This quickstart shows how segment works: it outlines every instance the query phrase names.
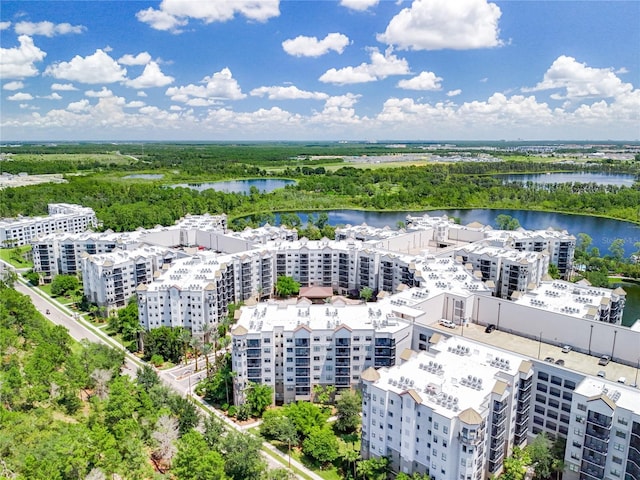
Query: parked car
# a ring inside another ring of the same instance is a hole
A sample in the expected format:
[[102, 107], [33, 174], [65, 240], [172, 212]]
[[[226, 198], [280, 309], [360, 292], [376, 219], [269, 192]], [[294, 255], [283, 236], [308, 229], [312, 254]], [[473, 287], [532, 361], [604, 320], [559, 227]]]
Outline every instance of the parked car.
[[618, 383], [625, 384], [626, 382], [626, 377], [619, 377], [617, 381]]
[[453, 322], [448, 320], [440, 320], [439, 324], [448, 328], [455, 328], [456, 326], [457, 325]]
[[559, 359], [555, 361], [555, 364], [560, 366], [564, 366], [565, 362], [563, 359]]
[[602, 355], [599, 360], [598, 364], [602, 366], [607, 366], [611, 359], [612, 358], [608, 355]]
[[602, 378], [606, 378], [606, 372], [602, 370], [600, 370], [599, 372], [598, 370], [597, 376]]
[[489, 333], [493, 332], [496, 328], [496, 325], [494, 324], [489, 324], [485, 329], [485, 333]]
[[555, 359], [552, 357], [545, 357], [544, 360], [545, 362], [554, 363]]
[[572, 346], [568, 345], [564, 345], [562, 348], [562, 353], [570, 353], [568, 352], [572, 351]]

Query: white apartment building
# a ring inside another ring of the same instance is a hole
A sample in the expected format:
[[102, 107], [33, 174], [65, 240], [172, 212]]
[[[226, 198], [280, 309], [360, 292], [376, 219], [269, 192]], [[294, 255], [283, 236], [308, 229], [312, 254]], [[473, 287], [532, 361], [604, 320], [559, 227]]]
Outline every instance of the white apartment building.
[[84, 294], [89, 301], [107, 309], [107, 311], [126, 306], [130, 297], [136, 293], [136, 289], [139, 285], [149, 283], [165, 264], [169, 264], [174, 260], [176, 253], [157, 246], [142, 246], [133, 250], [119, 250], [108, 253], [92, 255], [86, 253], [82, 254], [82, 273]]
[[531, 252], [512, 250], [485, 245], [480, 242], [455, 250], [455, 256], [460, 257], [462, 262], [471, 264], [473, 269], [481, 273], [483, 281], [492, 283], [495, 287], [495, 295], [509, 299], [514, 292], [523, 292], [537, 287], [548, 272], [549, 258], [548, 254], [541, 252]]
[[82, 263], [81, 258], [84, 253], [92, 255], [112, 252], [117, 249], [127, 250], [135, 248], [140, 244], [138, 232], [127, 233], [101, 232], [93, 232], [88, 231], [80, 233], [53, 233], [41, 236], [31, 241], [34, 266], [34, 271], [41, 273], [45, 280], [49, 280], [56, 275], [61, 274], [75, 275], [80, 273]]
[[95, 228], [98, 224], [95, 212], [91, 208], [68, 204], [49, 204], [49, 216], [43, 217], [19, 217], [15, 219], [0, 219], [0, 247], [24, 246], [39, 236], [56, 232], [79, 233], [91, 228]]
[[640, 479], [640, 391], [624, 387], [594, 378], [586, 378], [576, 389], [573, 396], [572, 409], [564, 461], [566, 466], [563, 478], [570, 480], [635, 480]]
[[[481, 326], [469, 325], [462, 330], [424, 324], [424, 315], [413, 322], [412, 353], [403, 355], [405, 363], [390, 369], [368, 370], [362, 374], [363, 390], [368, 393], [363, 400], [363, 454], [391, 457], [395, 471], [428, 473], [435, 478], [486, 478], [502, 466], [500, 452], [491, 446], [505, 445], [505, 456], [513, 445], [521, 445], [541, 432], [552, 438], [567, 438], [564, 479], [638, 479], [640, 428], [640, 392], [633, 382], [638, 382], [638, 368], [613, 362], [603, 367], [593, 356], [574, 351], [562, 351], [560, 346], [501, 332], [486, 334]], [[474, 450], [481, 458], [476, 458], [473, 472], [457, 470], [470, 465], [468, 459], [460, 456], [457, 430], [451, 436], [451, 426], [471, 407], [477, 425], [491, 426], [489, 414], [483, 414], [485, 407], [496, 404], [487, 401], [487, 394], [500, 392], [493, 382], [499, 379], [505, 380], [508, 388], [519, 390], [511, 398], [504, 441], [492, 442], [487, 437], [500, 430], [485, 428], [483, 439]], [[514, 374], [513, 355], [520, 378], [511, 380], [491, 376], [491, 366], [510, 375]], [[468, 392], [462, 387], [470, 382], [481, 387], [481, 393]], [[450, 451], [442, 452], [443, 433], [450, 434], [445, 439]], [[429, 421], [425, 429], [420, 423], [426, 409]], [[426, 342], [425, 352], [416, 353], [416, 345]], [[445, 463], [452, 455], [456, 459], [450, 464]], [[485, 470], [481, 475], [479, 469], [483, 461]], [[443, 421], [448, 429], [442, 432]], [[431, 438], [437, 434], [437, 442]]]
[[[301, 400], [311, 400], [314, 385], [334, 385], [338, 388], [354, 388], [359, 385], [362, 373], [369, 367], [378, 368], [392, 366], [398, 362], [402, 354], [411, 344], [411, 325], [409, 320], [400, 317], [392, 303], [387, 301], [371, 304], [348, 304], [342, 299], [335, 300], [330, 304], [321, 305], [313, 304], [306, 298], [294, 303], [278, 302], [262, 303], [242, 308], [236, 326], [232, 331], [232, 366], [236, 376], [234, 380], [234, 400], [237, 405], [244, 402], [246, 390], [253, 382], [273, 386], [275, 403], [281, 404]], [[413, 311], [414, 315], [420, 316], [423, 312]]]
[[208, 251], [176, 260], [150, 283], [137, 289], [140, 324], [146, 330], [163, 326], [190, 328], [194, 333], [200, 331], [204, 324], [216, 324], [228, 314], [228, 304], [269, 295], [273, 284], [273, 261], [271, 253], [263, 248], [240, 254], [222, 255]]
[[501, 473], [504, 460], [515, 445], [521, 445], [526, 441], [529, 421], [529, 405], [533, 376], [532, 364], [524, 357], [508, 352], [500, 352], [480, 344], [469, 342], [459, 337], [442, 338], [427, 351], [414, 354], [402, 364], [391, 368], [369, 369], [362, 375], [363, 408], [362, 453], [365, 458], [387, 456], [394, 471], [428, 473], [433, 480], [463, 479], [478, 480]]

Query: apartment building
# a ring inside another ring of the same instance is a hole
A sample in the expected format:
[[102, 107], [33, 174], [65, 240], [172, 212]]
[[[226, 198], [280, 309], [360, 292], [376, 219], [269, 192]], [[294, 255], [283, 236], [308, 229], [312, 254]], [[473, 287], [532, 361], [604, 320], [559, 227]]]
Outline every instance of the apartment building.
[[[254, 382], [273, 386], [275, 403], [281, 404], [299, 400], [311, 400], [314, 385], [333, 385], [339, 388], [355, 388], [359, 385], [362, 373], [370, 367], [376, 368], [393, 366], [398, 362], [402, 354], [411, 344], [411, 321], [399, 316], [390, 302], [350, 304], [343, 299], [334, 300], [331, 304], [317, 305], [306, 299], [302, 299], [295, 303], [277, 302], [262, 303], [242, 308], [236, 326], [232, 331], [232, 367], [236, 375], [234, 379], [234, 400], [237, 405], [244, 402], [246, 389]], [[423, 312], [415, 311], [415, 315], [420, 316]]]
[[119, 250], [108, 253], [93, 255], [86, 253], [82, 254], [82, 274], [84, 294], [90, 302], [94, 303], [108, 311], [125, 306], [131, 296], [136, 293], [137, 286], [151, 282], [154, 276], [162, 269], [165, 264], [169, 264], [174, 260], [176, 253], [157, 246], [142, 246], [133, 250]]
[[536, 288], [540, 283], [543, 277], [548, 273], [549, 259], [548, 253], [520, 251], [491, 246], [479, 242], [455, 250], [455, 256], [460, 258], [462, 262], [471, 264], [473, 269], [481, 273], [483, 281], [493, 283], [495, 295], [505, 298], [511, 298], [514, 292], [522, 292]]
[[362, 376], [363, 410], [362, 441], [362, 453], [365, 458], [386, 456], [390, 459], [392, 470], [397, 472], [429, 474], [432, 479], [439, 480], [457, 479], [480, 480], [502, 472], [504, 459], [511, 453], [513, 446], [522, 445], [527, 439], [529, 419], [529, 404], [533, 380], [533, 366], [525, 357], [508, 352], [499, 352], [480, 344], [469, 342], [461, 337], [442, 337], [427, 351], [415, 353], [403, 363], [390, 368], [368, 369]]
[[603, 381], [598, 378], [587, 378], [574, 391], [565, 458], [566, 469], [562, 477], [568, 480], [619, 480], [640, 480], [640, 391], [623, 387]]
[[45, 217], [20, 217], [13, 219], [0, 219], [0, 247], [11, 247], [28, 245], [31, 241], [40, 236], [56, 232], [78, 233], [99, 226], [95, 213], [91, 208], [68, 204], [48, 204], [49, 215]]
[[[473, 324], [454, 329], [427, 323], [427, 316], [421, 316], [413, 322], [412, 352], [403, 356], [404, 363], [389, 369], [368, 370], [362, 374], [364, 398], [363, 403], [363, 454], [391, 457], [394, 471], [427, 473], [435, 478], [486, 478], [501, 471], [503, 459], [514, 445], [522, 445], [539, 433], [545, 433], [550, 439], [567, 438], [564, 478], [585, 480], [606, 479], [636, 479], [638, 471], [640, 430], [640, 392], [635, 385], [638, 378], [637, 363], [632, 366], [612, 362], [599, 366], [597, 357], [536, 339], [530, 339], [500, 331], [487, 334], [482, 326]], [[483, 437], [473, 450], [480, 458], [471, 458], [472, 471], [461, 471], [471, 463], [460, 453], [460, 417], [470, 415], [475, 419], [475, 425], [484, 426]], [[502, 379], [512, 391], [504, 430], [505, 438], [491, 439], [502, 429], [492, 426], [494, 410], [501, 411], [494, 395], [503, 391], [495, 386]], [[480, 394], [465, 390], [469, 385], [480, 387]], [[427, 343], [423, 352], [416, 347], [423, 342]], [[505, 378], [518, 371], [519, 378]], [[444, 452], [443, 437], [450, 450]], [[422, 425], [424, 414], [429, 421]]]
[[80, 233], [53, 233], [41, 236], [31, 241], [34, 271], [41, 273], [45, 280], [49, 280], [59, 274], [75, 275], [81, 272], [82, 257], [85, 253], [91, 255], [108, 253], [118, 249], [126, 250], [136, 248], [139, 244], [139, 235], [130, 233], [98, 232], [87, 231]]

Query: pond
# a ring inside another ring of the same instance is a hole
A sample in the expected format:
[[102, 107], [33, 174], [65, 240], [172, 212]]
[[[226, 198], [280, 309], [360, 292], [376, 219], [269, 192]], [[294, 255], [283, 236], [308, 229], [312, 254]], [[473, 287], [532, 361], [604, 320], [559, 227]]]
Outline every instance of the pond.
[[149, 179], [153, 180], [158, 179], [162, 179], [164, 176], [164, 174], [132, 174], [122, 177], [125, 179]]
[[249, 195], [252, 187], [256, 187], [260, 193], [269, 193], [273, 191], [296, 183], [296, 181], [284, 179], [245, 179], [243, 180], [236, 180], [190, 184], [175, 184], [170, 186], [174, 188], [180, 187], [185, 188], [190, 188], [201, 192], [208, 189], [212, 189], [220, 192], [231, 193], [237, 193]]
[[[517, 218], [523, 228], [531, 230], [539, 230], [551, 228], [567, 231], [575, 236], [582, 232], [588, 235], [593, 239], [592, 245], [600, 250], [601, 255], [608, 254], [608, 249], [613, 240], [620, 238], [624, 240], [625, 255], [628, 256], [635, 251], [634, 243], [640, 241], [640, 226], [629, 222], [584, 215], [575, 215], [547, 212], [518, 210], [466, 209], [458, 210], [437, 210], [426, 212], [378, 212], [351, 210], [339, 210], [327, 211], [330, 225], [359, 225], [363, 223], [376, 227], [388, 226], [395, 230], [399, 221], [404, 222], [407, 214], [420, 215], [427, 213], [432, 216], [439, 216], [446, 215], [459, 218], [462, 224], [467, 224], [475, 221], [496, 227], [495, 220], [498, 215], [503, 214]], [[304, 212], [296, 212], [305, 224], [309, 214]], [[279, 222], [278, 214], [275, 219]]]
[[526, 174], [517, 174], [497, 175], [496, 177], [503, 179], [504, 183], [516, 182], [524, 184], [530, 182], [543, 185], [547, 184], [568, 183], [595, 183], [601, 185], [608, 185], [625, 186], [630, 187], [634, 184], [635, 176], [631, 174], [609, 173], [579, 172], [569, 172], [565, 173], [548, 173]]

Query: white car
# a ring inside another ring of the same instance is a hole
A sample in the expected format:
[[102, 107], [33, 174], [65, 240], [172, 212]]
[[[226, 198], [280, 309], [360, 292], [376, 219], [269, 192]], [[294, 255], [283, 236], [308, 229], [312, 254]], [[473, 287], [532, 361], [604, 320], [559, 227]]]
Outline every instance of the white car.
[[456, 328], [456, 324], [454, 322], [447, 320], [440, 320], [440, 325], [450, 328]]

